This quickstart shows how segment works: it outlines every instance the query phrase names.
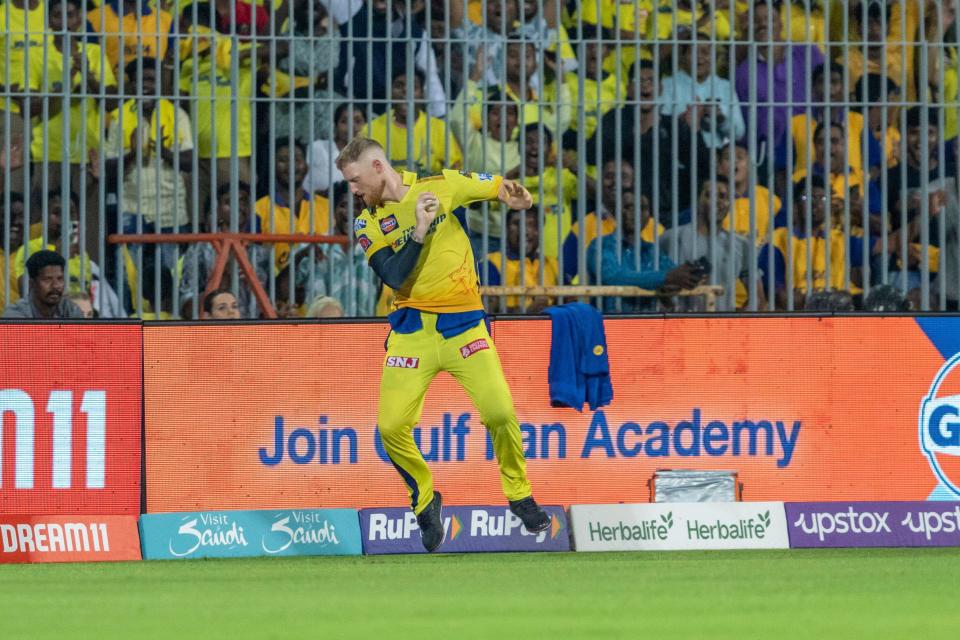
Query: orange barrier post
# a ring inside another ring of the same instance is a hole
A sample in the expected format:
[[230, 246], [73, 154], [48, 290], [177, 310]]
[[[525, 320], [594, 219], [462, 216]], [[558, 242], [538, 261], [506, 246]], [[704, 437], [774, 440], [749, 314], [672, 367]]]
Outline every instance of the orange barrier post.
[[234, 254], [241, 270], [245, 275], [266, 318], [277, 318], [276, 312], [255, 272], [246, 252], [246, 243], [255, 242], [267, 244], [278, 243], [289, 243], [340, 244], [346, 246], [351, 242], [349, 236], [337, 235], [243, 233], [218, 232], [212, 233], [129, 234], [111, 234], [106, 240], [111, 244], [172, 244], [209, 242], [218, 255], [213, 270], [209, 275], [204, 297], [220, 286], [230, 254]]

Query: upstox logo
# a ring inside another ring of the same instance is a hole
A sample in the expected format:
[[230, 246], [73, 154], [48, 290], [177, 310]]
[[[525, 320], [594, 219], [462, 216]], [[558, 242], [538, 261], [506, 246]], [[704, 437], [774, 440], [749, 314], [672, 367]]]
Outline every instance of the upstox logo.
[[960, 458], [960, 395], [939, 396], [940, 388], [960, 362], [960, 352], [949, 359], [940, 370], [932, 383], [928, 394], [921, 403], [919, 418], [919, 437], [922, 450], [927, 457], [932, 469], [943, 485], [956, 494], [960, 496], [960, 468], [957, 463]]
[[890, 533], [891, 531], [887, 523], [889, 512], [869, 511], [857, 511], [852, 506], [845, 512], [836, 513], [828, 512], [822, 512], [806, 514], [802, 512], [792, 525], [800, 528], [804, 533], [817, 535], [821, 543], [833, 535], [841, 536], [849, 533], [856, 534], [869, 534]]

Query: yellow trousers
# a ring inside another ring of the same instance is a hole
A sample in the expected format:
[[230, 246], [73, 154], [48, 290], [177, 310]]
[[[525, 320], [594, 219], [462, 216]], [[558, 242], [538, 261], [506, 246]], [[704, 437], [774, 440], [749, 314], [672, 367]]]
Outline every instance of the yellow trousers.
[[412, 431], [420, 419], [426, 392], [433, 378], [441, 371], [448, 371], [467, 392], [479, 412], [481, 421], [490, 433], [500, 470], [502, 489], [508, 500], [519, 500], [531, 496], [531, 487], [527, 479], [521, 434], [510, 391], [504, 376], [498, 354], [484, 322], [457, 336], [446, 340], [436, 329], [437, 315], [421, 311], [423, 329], [410, 334], [390, 333], [381, 381], [378, 420], [379, 431], [385, 450], [407, 485], [413, 511], [418, 514], [431, 503], [434, 491], [431, 473], [413, 438]]

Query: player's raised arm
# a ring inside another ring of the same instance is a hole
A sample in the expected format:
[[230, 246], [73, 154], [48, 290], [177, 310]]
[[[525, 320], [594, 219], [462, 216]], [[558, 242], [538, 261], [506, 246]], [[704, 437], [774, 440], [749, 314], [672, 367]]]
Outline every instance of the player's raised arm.
[[505, 204], [511, 209], [516, 210], [528, 210], [533, 204], [532, 195], [523, 185], [513, 180], [503, 179], [498, 194], [498, 199]]

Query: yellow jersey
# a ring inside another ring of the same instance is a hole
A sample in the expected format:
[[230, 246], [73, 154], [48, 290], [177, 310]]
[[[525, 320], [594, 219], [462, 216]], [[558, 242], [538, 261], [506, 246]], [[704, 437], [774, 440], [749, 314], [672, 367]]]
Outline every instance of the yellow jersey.
[[357, 240], [368, 258], [386, 246], [398, 251], [410, 238], [416, 225], [416, 202], [421, 193], [429, 192], [437, 196], [441, 206], [427, 234], [417, 263], [402, 287], [395, 291], [393, 308], [411, 308], [434, 313], [458, 313], [483, 309], [474, 258], [470, 242], [454, 211], [477, 201], [497, 199], [503, 177], [484, 173], [471, 173], [443, 170], [442, 175], [419, 179], [413, 172], [402, 172], [403, 183], [411, 188], [399, 202], [389, 202], [372, 210], [365, 209], [355, 220], [354, 229]]
[[[319, 195], [301, 201], [296, 217], [292, 216], [290, 207], [278, 191], [274, 200], [267, 196], [262, 197], [255, 203], [254, 210], [259, 219], [260, 229], [265, 233], [288, 234], [327, 234], [330, 228], [329, 219], [329, 200]], [[281, 270], [287, 265], [291, 249], [289, 243], [275, 243], [275, 262], [277, 270]], [[311, 210], [312, 208], [313, 224], [311, 229]]]
[[[388, 153], [390, 163], [399, 171], [406, 168], [408, 160], [412, 162], [417, 173], [438, 173], [445, 166], [459, 168], [462, 164], [463, 155], [460, 146], [452, 135], [448, 136], [446, 126], [443, 120], [429, 116], [421, 110], [414, 121], [412, 147], [413, 157], [408, 159], [408, 129], [397, 124], [391, 109], [370, 122], [368, 126], [368, 136], [381, 144]], [[449, 156], [446, 146], [449, 137]]]
[[107, 58], [116, 71], [121, 72], [125, 64], [139, 56], [163, 59], [166, 54], [169, 36], [174, 19], [170, 13], [162, 10], [153, 10], [138, 17], [136, 12], [119, 16], [108, 3], [87, 12], [86, 18], [94, 30], [102, 36]]
[[[35, 58], [43, 59], [45, 41], [49, 50], [53, 48], [51, 39], [45, 32], [46, 5], [43, 1], [33, 10], [16, 8], [12, 3], [6, 1], [0, 4], [0, 85], [9, 88], [18, 84], [22, 90], [26, 90], [29, 80], [28, 59], [32, 63]], [[0, 108], [19, 114], [20, 108], [12, 102], [2, 101]]]
[[[63, 144], [63, 122], [65, 115], [63, 110], [43, 121], [42, 113], [32, 113], [33, 131], [31, 138], [31, 159], [39, 163], [45, 158], [52, 162], [61, 162], [66, 153], [71, 163], [84, 165], [88, 159], [88, 150], [99, 149], [104, 135], [104, 128], [100, 110], [101, 105], [99, 99], [74, 97], [69, 100], [69, 144]], [[32, 56], [30, 62], [29, 87], [34, 92], [47, 91], [58, 93], [64, 92], [63, 79], [65, 58], [63, 54], [52, 46], [48, 49], [46, 62], [41, 56]], [[101, 47], [95, 44], [82, 45], [87, 67], [88, 78], [93, 76], [103, 88], [116, 87], [116, 80], [110, 65], [101, 65]], [[81, 96], [88, 93], [88, 89], [82, 86], [82, 72], [76, 72], [72, 78], [72, 93]], [[62, 97], [50, 99], [63, 102]], [[69, 58], [65, 62], [71, 64]]]

